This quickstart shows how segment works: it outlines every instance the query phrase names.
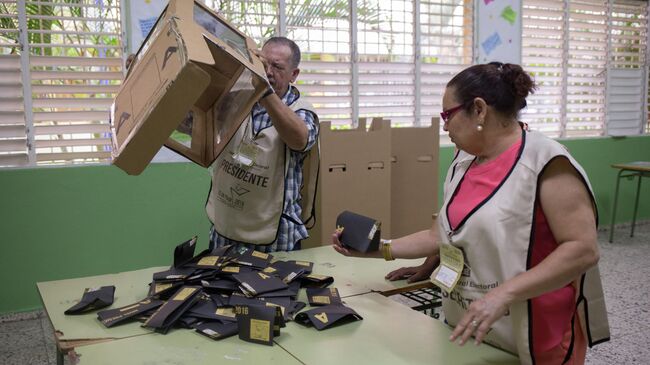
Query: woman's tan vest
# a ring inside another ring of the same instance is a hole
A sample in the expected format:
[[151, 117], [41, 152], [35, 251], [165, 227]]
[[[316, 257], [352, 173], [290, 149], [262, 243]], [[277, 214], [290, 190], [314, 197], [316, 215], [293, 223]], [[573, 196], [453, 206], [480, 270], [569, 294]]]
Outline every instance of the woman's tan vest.
[[[443, 310], [447, 322], [454, 327], [459, 322], [471, 302], [482, 297], [491, 289], [529, 269], [528, 261], [532, 252], [534, 213], [539, 186], [539, 179], [544, 169], [555, 157], [565, 156], [582, 177], [593, 201], [593, 192], [584, 170], [568, 153], [562, 145], [536, 132], [522, 132], [522, 149], [514, 166], [505, 180], [490, 197], [488, 201], [470, 214], [455, 232], [451, 231], [447, 214], [447, 209], [451, 199], [475, 157], [461, 151], [454, 160], [448, 171], [444, 189], [445, 200], [438, 221], [443, 244], [452, 244], [464, 252], [466, 266], [456, 287], [451, 293], [443, 293]], [[577, 289], [576, 303], [583, 330], [591, 346], [609, 340], [609, 328], [599, 272], [597, 265], [586, 272], [574, 284]], [[508, 314], [493, 324], [492, 329], [485, 338], [485, 342], [518, 355], [522, 364], [534, 363], [531, 357], [531, 300], [511, 304]]]
[[[285, 179], [289, 163], [290, 151], [280, 137], [275, 127], [271, 126], [260, 131], [254, 139], [258, 152], [253, 166], [242, 165], [235, 157], [245, 135], [251, 140], [253, 132], [252, 118], [250, 114], [212, 165], [212, 184], [206, 207], [206, 211], [218, 234], [231, 240], [258, 245], [268, 245], [275, 242], [285, 200]], [[310, 170], [303, 173], [304, 180], [313, 184], [313, 189], [303, 190], [310, 196], [303, 196], [302, 200], [313, 204], [315, 193], [316, 179], [309, 176]], [[301, 110], [313, 111], [311, 104], [300, 98], [288, 107], [294, 111]], [[318, 167], [318, 147], [316, 144], [310, 151], [307, 158], [317, 161], [311, 165]], [[302, 207], [311, 213], [311, 205]], [[319, 123], [316, 116], [315, 122]]]

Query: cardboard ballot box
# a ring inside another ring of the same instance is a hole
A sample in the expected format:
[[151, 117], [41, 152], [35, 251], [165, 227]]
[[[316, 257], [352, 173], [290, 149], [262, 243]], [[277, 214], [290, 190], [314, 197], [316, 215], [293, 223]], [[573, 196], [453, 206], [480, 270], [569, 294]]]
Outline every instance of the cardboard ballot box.
[[207, 167], [215, 160], [249, 113], [253, 105], [266, 90], [268, 84], [262, 62], [250, 51], [257, 48], [254, 41], [229, 25], [227, 21], [197, 1], [171, 0], [164, 10], [136, 55], [128, 74], [111, 108], [112, 154], [113, 164], [132, 175], [140, 174], [163, 144], [198, 164]]

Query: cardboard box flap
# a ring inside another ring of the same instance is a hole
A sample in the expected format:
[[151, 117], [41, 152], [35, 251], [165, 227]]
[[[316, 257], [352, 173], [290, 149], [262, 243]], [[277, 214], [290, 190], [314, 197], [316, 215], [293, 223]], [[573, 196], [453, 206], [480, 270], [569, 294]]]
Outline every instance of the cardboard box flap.
[[253, 52], [256, 46], [253, 40], [229, 25], [226, 20], [196, 1], [171, 0], [157, 21], [152, 31], [139, 50], [133, 65], [115, 100], [111, 118], [113, 130], [113, 163], [128, 173], [135, 175], [140, 174], [163, 144], [200, 165], [207, 167], [216, 159], [266, 88], [265, 71], [261, 61]]
[[[222, 46], [204, 34], [203, 38], [213, 57], [214, 62], [210, 64], [196, 63], [211, 75], [211, 83], [205, 96], [212, 95], [220, 96], [213, 104], [208, 101], [212, 107], [206, 111], [201, 110], [200, 100], [166, 142], [166, 146], [204, 167], [209, 167], [222, 151], [240, 126], [248, 116], [254, 104], [265, 90], [267, 81], [261, 78], [258, 73], [251, 69], [245, 63], [236, 63], [231, 53]], [[221, 70], [224, 64], [229, 64], [237, 69], [237, 76], [229, 79], [222, 75]]]

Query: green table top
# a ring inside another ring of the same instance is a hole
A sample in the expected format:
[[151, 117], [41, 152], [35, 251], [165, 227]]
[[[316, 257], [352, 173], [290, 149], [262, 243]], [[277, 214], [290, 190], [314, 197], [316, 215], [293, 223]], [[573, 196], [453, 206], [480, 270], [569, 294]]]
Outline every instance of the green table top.
[[139, 322], [133, 322], [108, 328], [101, 324], [97, 318], [97, 311], [92, 311], [88, 314], [76, 315], [65, 315], [64, 311], [77, 303], [82, 296], [84, 289], [112, 285], [116, 287], [113, 305], [107, 308], [118, 308], [136, 302], [145, 298], [148, 290], [148, 284], [151, 280], [154, 272], [165, 270], [165, 267], [155, 267], [140, 270], [111, 274], [71, 279], [36, 283], [45, 309], [55, 331], [60, 331], [59, 340], [70, 340], [108, 338], [121, 338], [150, 333], [151, 331], [141, 327]]
[[362, 364], [518, 364], [516, 357], [485, 344], [477, 347], [470, 344], [461, 347], [448, 341], [451, 330], [441, 322], [376, 293], [369, 293], [344, 299], [345, 303], [357, 311], [365, 320], [345, 324], [321, 331], [290, 322], [274, 340], [275, 345], [271, 347], [244, 342], [235, 336], [219, 341], [213, 341], [191, 330], [176, 329], [163, 336], [156, 333], [79, 347], [75, 351], [80, 357], [80, 364], [208, 364], [233, 362], [239, 364], [333, 364], [340, 362]]
[[[155, 267], [145, 269], [120, 273], [36, 283], [47, 313], [55, 330], [61, 332], [59, 340], [71, 340], [109, 338], [122, 338], [149, 333], [148, 329], [141, 328], [140, 323], [134, 322], [116, 326], [111, 328], [106, 328], [96, 319], [96, 311], [81, 315], [64, 315], [64, 311], [76, 303], [81, 297], [85, 288], [109, 285], [116, 285], [115, 301], [110, 308], [116, 308], [136, 302], [146, 297], [148, 288], [147, 284], [151, 282], [153, 273], [167, 269], [167, 267]], [[333, 286], [337, 287], [341, 296], [346, 297], [376, 291], [383, 291], [410, 286], [404, 281], [390, 282], [384, 279], [385, 274], [394, 269], [407, 265], [419, 265], [423, 260], [397, 260], [390, 262], [377, 259], [363, 259], [346, 257], [338, 253], [330, 246], [321, 247], [290, 252], [280, 252], [273, 255], [278, 259], [306, 260], [314, 262], [314, 273], [333, 276], [335, 280]]]
[[618, 169], [635, 171], [644, 172], [650, 172], [650, 161], [635, 161], [633, 162], [625, 163], [621, 163], [610, 165], [614, 168], [618, 168]]
[[345, 303], [363, 317], [362, 321], [353, 322], [320, 331], [291, 322], [274, 341], [305, 364], [335, 364], [343, 361], [350, 364], [487, 364], [519, 364], [518, 359], [514, 356], [485, 344], [478, 346], [467, 344], [462, 347], [449, 342], [450, 328], [441, 322], [376, 293], [369, 293], [344, 299]]
[[272, 347], [250, 343], [241, 340], [236, 336], [217, 341], [212, 340], [193, 331], [185, 329], [175, 329], [164, 335], [154, 333], [144, 336], [140, 336], [85, 346], [77, 347], [75, 351], [79, 357], [79, 364], [104, 365], [120, 364], [125, 365], [149, 365], [160, 364], [189, 365], [210, 365], [228, 363], [240, 365], [255, 364], [302, 364], [288, 352], [276, 345]]
[[422, 264], [425, 259], [386, 261], [382, 259], [366, 259], [342, 256], [330, 246], [320, 247], [290, 252], [279, 252], [273, 254], [275, 258], [283, 260], [302, 260], [314, 262], [313, 273], [333, 276], [335, 280], [333, 286], [337, 287], [341, 296], [346, 297], [376, 291], [382, 292], [407, 287], [415, 284], [407, 284], [405, 280], [391, 282], [383, 278], [387, 273], [404, 266], [416, 266]]

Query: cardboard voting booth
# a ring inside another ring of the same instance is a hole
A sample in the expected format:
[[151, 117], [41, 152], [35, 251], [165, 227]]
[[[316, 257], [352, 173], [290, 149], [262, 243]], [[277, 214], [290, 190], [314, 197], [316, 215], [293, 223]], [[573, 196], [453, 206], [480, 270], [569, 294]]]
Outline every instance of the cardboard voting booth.
[[337, 216], [343, 211], [348, 210], [374, 218], [381, 222], [381, 238], [394, 238], [429, 228], [432, 224], [432, 214], [437, 212], [438, 176], [439, 119], [434, 117], [430, 127], [391, 128], [390, 121], [376, 117], [367, 131], [365, 119], [361, 119], [356, 130], [331, 131], [329, 122], [321, 122], [320, 144], [322, 157], [319, 172], [320, 179], [316, 199], [316, 219], [309, 238], [301, 244], [304, 248], [330, 244]]
[[168, 4], [139, 50], [111, 108], [112, 154], [113, 164], [132, 175], [140, 174], [161, 147], [165, 145], [201, 166], [208, 167], [220, 153], [249, 113], [253, 105], [266, 90], [268, 84], [262, 62], [252, 51], [257, 48], [254, 41], [228, 24], [226, 20], [197, 1], [170, 0]]

